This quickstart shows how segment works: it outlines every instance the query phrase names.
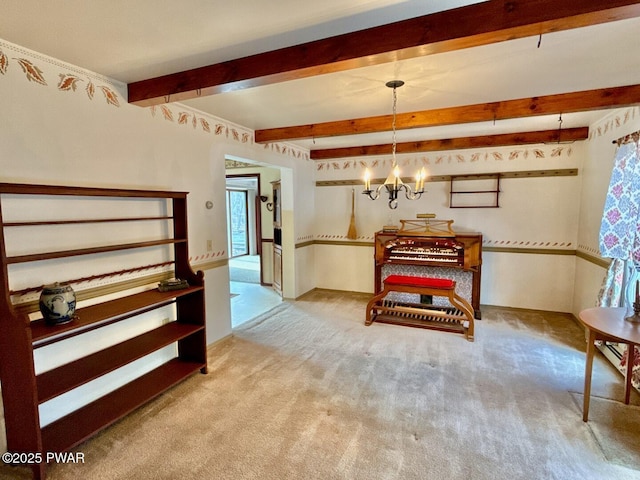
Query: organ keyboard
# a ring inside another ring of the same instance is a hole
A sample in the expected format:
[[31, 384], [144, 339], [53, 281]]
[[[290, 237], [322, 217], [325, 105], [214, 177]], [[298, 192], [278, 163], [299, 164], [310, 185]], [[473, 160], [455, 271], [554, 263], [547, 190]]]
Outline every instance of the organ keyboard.
[[[480, 294], [482, 233], [458, 233], [451, 231], [450, 224], [454, 222], [448, 220], [449, 228], [443, 231], [431, 231], [427, 228], [415, 229], [401, 229], [397, 231], [380, 231], [375, 234], [375, 294], [381, 292], [383, 279], [392, 274], [400, 274], [418, 276], [449, 278], [456, 281], [460, 288], [467, 290], [461, 294], [473, 306], [475, 318], [480, 318]], [[406, 221], [402, 221], [404, 227]]]
[[438, 265], [443, 264], [462, 266], [464, 265], [464, 247], [461, 243], [454, 240], [446, 239], [436, 239], [426, 242], [422, 239], [417, 240], [412, 238], [401, 237], [385, 243], [385, 256], [388, 261], [393, 262], [413, 261], [428, 264]]

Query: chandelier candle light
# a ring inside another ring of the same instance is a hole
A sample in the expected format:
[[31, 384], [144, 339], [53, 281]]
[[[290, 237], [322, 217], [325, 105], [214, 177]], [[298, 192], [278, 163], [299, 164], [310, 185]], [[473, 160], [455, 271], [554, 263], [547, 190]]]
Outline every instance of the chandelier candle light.
[[411, 187], [403, 182], [400, 175], [400, 170], [396, 158], [396, 120], [397, 98], [396, 89], [405, 84], [400, 80], [394, 80], [386, 83], [386, 86], [393, 89], [393, 112], [392, 129], [393, 133], [392, 144], [392, 169], [383, 184], [379, 186], [374, 190], [371, 189], [371, 175], [368, 168], [365, 171], [365, 186], [362, 193], [367, 195], [370, 199], [375, 200], [378, 198], [383, 187], [386, 188], [389, 195], [389, 208], [396, 209], [398, 204], [397, 201], [399, 190], [404, 190], [407, 200], [414, 200], [419, 199], [424, 191], [424, 184], [426, 177], [424, 167], [417, 173], [415, 187], [412, 191]]

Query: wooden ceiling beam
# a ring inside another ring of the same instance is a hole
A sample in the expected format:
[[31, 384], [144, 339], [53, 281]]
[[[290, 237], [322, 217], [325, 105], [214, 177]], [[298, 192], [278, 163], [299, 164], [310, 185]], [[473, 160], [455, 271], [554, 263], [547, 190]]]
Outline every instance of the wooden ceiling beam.
[[[487, 103], [397, 114], [396, 119], [396, 126], [398, 130], [511, 119], [545, 115], [552, 115], [625, 107], [640, 104], [640, 85], [607, 88]], [[262, 143], [307, 138], [317, 138], [389, 131], [392, 123], [392, 114], [372, 117], [305, 125], [275, 128], [255, 131], [255, 142]]]
[[[396, 143], [396, 153], [400, 154], [435, 151], [456, 150], [475, 148], [533, 144], [582, 141], [588, 138], [589, 131], [588, 127], [573, 128], [491, 135], [420, 141]], [[377, 145], [311, 150], [310, 158], [314, 160], [325, 160], [329, 159], [392, 154], [392, 144]]]
[[147, 106], [189, 99], [229, 91], [373, 65], [500, 42], [520, 38], [636, 17], [640, 16], [640, 2], [628, 0], [588, 0], [572, 1], [542, 0], [492, 0], [302, 44], [128, 84], [128, 101], [133, 104]]

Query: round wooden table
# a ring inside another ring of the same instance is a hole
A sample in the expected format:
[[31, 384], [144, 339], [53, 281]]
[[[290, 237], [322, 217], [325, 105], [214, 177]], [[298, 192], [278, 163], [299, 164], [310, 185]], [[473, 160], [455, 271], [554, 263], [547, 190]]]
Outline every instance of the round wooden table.
[[[596, 348], [594, 343], [598, 340], [628, 344], [628, 352], [633, 352], [633, 346], [640, 346], [640, 323], [625, 321], [626, 309], [622, 308], [593, 307], [582, 311], [579, 315], [580, 320], [588, 331], [588, 340], [586, 356], [584, 394], [583, 421], [587, 422], [589, 407], [593, 358]], [[625, 404], [629, 404], [633, 363], [633, 353], [627, 361], [626, 378], [624, 398]]]

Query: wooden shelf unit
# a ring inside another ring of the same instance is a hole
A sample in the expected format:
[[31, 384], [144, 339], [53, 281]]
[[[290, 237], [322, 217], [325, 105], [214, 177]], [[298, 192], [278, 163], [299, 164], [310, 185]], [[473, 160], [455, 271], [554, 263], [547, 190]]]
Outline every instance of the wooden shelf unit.
[[[450, 176], [450, 195], [449, 208], [499, 208], [500, 181], [501, 176], [498, 172], [494, 174], [456, 175]], [[488, 179], [494, 182], [494, 187], [469, 190], [455, 190], [454, 183], [462, 180], [486, 180]], [[467, 195], [472, 196], [475, 203], [469, 204], [455, 204], [456, 195]]]
[[[0, 303], [0, 369], [8, 451], [30, 453], [61, 452], [72, 448], [196, 372], [207, 373], [205, 318], [204, 275], [191, 269], [188, 257], [186, 192], [53, 186], [0, 183], [0, 285], [2, 292]], [[186, 289], [164, 292], [153, 289], [77, 309], [75, 319], [64, 324], [50, 326], [42, 319], [32, 320], [27, 313], [13, 305], [9, 287], [10, 265], [19, 263], [42, 262], [76, 256], [99, 256], [109, 253], [111, 257], [127, 249], [171, 248], [176, 277], [187, 280], [190, 286]], [[80, 225], [89, 229], [91, 224], [151, 221], [171, 222], [172, 228], [167, 229], [171, 238], [161, 238], [143, 242], [111, 244], [83, 248], [7, 256], [6, 229], [26, 227], [45, 228], [52, 225]], [[110, 200], [154, 199], [171, 203], [171, 214], [146, 217], [2, 222], [2, 199], [7, 195], [51, 198], [55, 196], [97, 197]], [[71, 338], [170, 305], [175, 306], [176, 318], [162, 325], [37, 375], [35, 371], [34, 350], [57, 342], [69, 342]], [[173, 344], [177, 345], [177, 356], [154, 369], [43, 427], [40, 423], [39, 405]], [[34, 479], [43, 479], [46, 474], [44, 462], [32, 465]]]

